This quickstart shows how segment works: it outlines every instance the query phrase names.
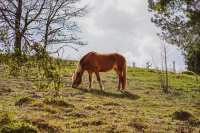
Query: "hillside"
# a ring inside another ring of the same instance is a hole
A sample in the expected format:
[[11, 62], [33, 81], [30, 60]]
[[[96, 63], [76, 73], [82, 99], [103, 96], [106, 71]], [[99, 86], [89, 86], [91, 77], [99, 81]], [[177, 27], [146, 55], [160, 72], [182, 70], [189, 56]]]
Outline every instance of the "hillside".
[[71, 63], [66, 63], [63, 67], [64, 79], [63, 78], [64, 86], [60, 91], [60, 96], [55, 98], [54, 98], [52, 94], [54, 90], [44, 89], [39, 89], [34, 83], [37, 79], [20, 76], [16, 78], [17, 77], [10, 76], [3, 66], [0, 67], [0, 131], [3, 132], [59, 132], [93, 132], [103, 132], [116, 133], [127, 132], [168, 133], [172, 133], [176, 132], [181, 133], [196, 133], [200, 132], [200, 83], [195, 82], [196, 76], [185, 74], [178, 74], [170, 73], [170, 84], [171, 88], [169, 94], [164, 94], [160, 88], [159, 77], [156, 71], [139, 68], [128, 68], [128, 89], [124, 92], [117, 91], [117, 80], [116, 75], [113, 71], [101, 74], [105, 88], [105, 92], [101, 92], [96, 79], [94, 82], [93, 88], [90, 92], [86, 90], [88, 83], [87, 75], [84, 75], [84, 79], [82, 84], [79, 89], [74, 89], [70, 87], [71, 81], [71, 75], [76, 65], [68, 65]]

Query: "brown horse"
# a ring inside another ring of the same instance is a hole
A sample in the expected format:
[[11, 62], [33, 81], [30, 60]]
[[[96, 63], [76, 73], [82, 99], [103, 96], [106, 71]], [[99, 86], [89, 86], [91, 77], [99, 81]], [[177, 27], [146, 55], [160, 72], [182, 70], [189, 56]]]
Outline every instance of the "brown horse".
[[82, 57], [78, 64], [75, 72], [72, 77], [72, 87], [75, 88], [76, 88], [81, 84], [82, 80], [82, 76], [85, 70], [86, 71], [87, 71], [89, 75], [89, 89], [92, 88], [92, 74], [95, 73], [101, 89], [102, 90], [104, 89], [99, 73], [100, 72], [105, 72], [113, 69], [115, 70], [117, 74], [119, 79], [118, 84], [118, 90], [126, 88], [126, 59], [121, 55], [117, 53], [107, 54], [101, 54], [94, 52], [90, 52], [88, 53]]

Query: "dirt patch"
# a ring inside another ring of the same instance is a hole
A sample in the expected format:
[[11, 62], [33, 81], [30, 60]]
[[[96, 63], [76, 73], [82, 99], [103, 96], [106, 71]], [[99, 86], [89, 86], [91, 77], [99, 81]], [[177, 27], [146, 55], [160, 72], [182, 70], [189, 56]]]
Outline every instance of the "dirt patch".
[[176, 133], [194, 133], [194, 128], [193, 128], [190, 126], [184, 124], [180, 124], [178, 125], [177, 125], [176, 129]]
[[148, 126], [145, 124], [141, 122], [135, 122], [133, 121], [129, 123], [128, 126], [134, 128], [139, 131], [144, 131], [144, 128], [145, 130]]
[[84, 109], [89, 110], [96, 110], [96, 108], [90, 105], [89, 105], [85, 107], [84, 108]]
[[30, 106], [34, 109], [43, 108], [44, 106], [44, 104], [42, 103], [36, 103]]
[[73, 112], [66, 114], [66, 116], [70, 116], [78, 118], [85, 118], [91, 113], [87, 112]]
[[138, 131], [143, 131], [148, 128], [148, 125], [144, 122], [142, 122], [144, 121], [139, 118], [135, 118], [131, 120], [128, 124], [128, 126], [133, 128], [137, 130]]
[[89, 121], [80, 121], [76, 124], [83, 126], [99, 126], [103, 124], [103, 121], [99, 120], [93, 120]]
[[186, 121], [190, 119], [193, 119], [194, 117], [190, 112], [184, 111], [180, 110], [182, 111], [177, 111], [172, 114], [172, 119], [181, 120], [182, 121]]

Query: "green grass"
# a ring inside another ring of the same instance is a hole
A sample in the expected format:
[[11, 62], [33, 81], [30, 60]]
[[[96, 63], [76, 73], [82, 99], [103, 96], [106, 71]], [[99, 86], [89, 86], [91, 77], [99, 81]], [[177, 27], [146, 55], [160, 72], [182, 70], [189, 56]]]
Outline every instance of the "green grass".
[[[62, 66], [63, 78], [64, 87], [59, 91], [59, 96], [55, 98], [53, 95], [54, 90], [37, 88], [37, 78], [32, 75], [20, 76], [16, 78], [8, 75], [1, 65], [0, 74], [0, 87], [0, 131], [21, 131], [27, 131], [48, 132], [82, 132], [80, 133], [89, 132], [114, 132], [114, 133], [128, 132], [165, 133], [173, 133], [177, 132], [192, 133], [198, 133], [200, 130], [199, 122], [200, 118], [200, 83], [196, 81], [196, 77], [193, 75], [185, 73], [180, 73], [176, 74], [172, 73], [169, 74], [170, 90], [169, 94], [164, 94], [160, 88], [158, 73], [154, 70], [148, 70], [140, 68], [128, 68], [128, 89], [124, 92], [117, 91], [117, 81], [116, 74], [112, 71], [105, 73], [100, 73], [105, 87], [105, 92], [100, 91], [98, 83], [94, 81], [93, 89], [90, 91], [86, 90], [88, 83], [88, 79], [87, 74], [84, 75], [82, 84], [79, 89], [74, 89], [70, 87], [71, 81], [71, 75], [75, 68], [75, 64], [72, 62], [64, 62]], [[194, 119], [183, 119], [174, 119], [174, 114], [181, 111], [189, 112]]]

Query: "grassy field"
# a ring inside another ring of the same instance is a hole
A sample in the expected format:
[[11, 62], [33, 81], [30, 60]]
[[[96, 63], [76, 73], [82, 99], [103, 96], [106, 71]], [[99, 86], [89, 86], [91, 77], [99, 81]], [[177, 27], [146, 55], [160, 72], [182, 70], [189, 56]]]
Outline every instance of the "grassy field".
[[105, 132], [110, 133], [125, 133], [123, 132], [138, 133], [142, 132], [149, 133], [200, 133], [200, 83], [196, 82], [195, 76], [186, 74], [178, 74], [170, 73], [170, 94], [164, 94], [160, 88], [158, 72], [152, 70], [148, 70], [140, 68], [128, 68], [128, 89], [124, 92], [117, 91], [117, 81], [116, 74], [112, 71], [101, 74], [105, 88], [105, 92], [101, 92], [97, 82], [94, 81], [93, 89], [89, 91], [86, 90], [88, 83], [87, 75], [85, 74], [83, 78], [83, 82], [79, 89], [74, 89], [70, 87], [71, 83], [71, 74], [75, 67], [74, 65], [70, 65], [67, 62], [63, 67], [64, 79], [63, 77], [64, 86], [60, 91], [60, 96], [54, 98], [52, 94], [54, 90], [46, 89], [38, 89], [34, 82], [38, 79], [29, 78], [22, 76], [16, 77], [10, 76], [4, 67], [0, 66], [0, 132], [48, 132], [52, 133], [57, 132], [61, 133], [66, 132], [74, 133], [78, 132], [83, 133], [93, 132], [101, 133]]

